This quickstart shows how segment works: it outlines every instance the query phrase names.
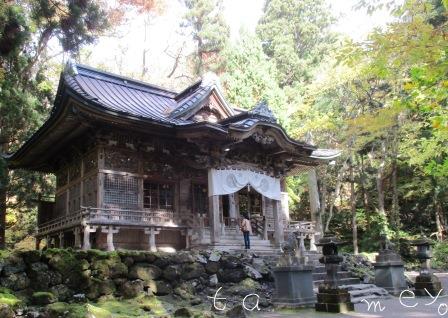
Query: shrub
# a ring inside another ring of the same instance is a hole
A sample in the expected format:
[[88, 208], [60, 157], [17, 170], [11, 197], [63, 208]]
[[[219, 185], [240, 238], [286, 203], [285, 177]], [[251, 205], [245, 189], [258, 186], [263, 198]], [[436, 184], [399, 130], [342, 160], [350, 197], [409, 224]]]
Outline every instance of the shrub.
[[442, 242], [437, 242], [433, 247], [433, 256], [432, 265], [434, 268], [441, 269], [447, 269], [448, 267], [448, 244], [447, 240]]

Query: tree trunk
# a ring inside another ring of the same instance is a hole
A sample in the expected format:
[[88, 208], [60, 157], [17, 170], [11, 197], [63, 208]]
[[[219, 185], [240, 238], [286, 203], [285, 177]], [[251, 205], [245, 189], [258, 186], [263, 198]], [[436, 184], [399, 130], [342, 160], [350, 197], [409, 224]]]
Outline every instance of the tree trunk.
[[433, 195], [433, 207], [435, 211], [435, 216], [437, 235], [437, 239], [438, 241], [442, 241], [444, 240], [445, 228], [446, 225], [441, 202], [438, 198], [439, 194], [439, 190], [437, 184], [433, 178], [433, 186], [434, 190]]
[[321, 180], [320, 193], [320, 213], [319, 211], [320, 219], [320, 228], [316, 229], [320, 232], [320, 235], [323, 235], [323, 219], [326, 212], [327, 189], [327, 185], [325, 177], [324, 177], [319, 180]]
[[385, 142], [383, 140], [381, 143], [381, 161], [377, 172], [376, 179], [376, 183], [378, 198], [378, 212], [381, 218], [380, 222], [382, 227], [382, 232], [386, 232], [387, 228], [387, 218], [385, 209], [384, 196], [383, 179], [386, 160]]
[[392, 172], [391, 176], [392, 192], [392, 201], [391, 222], [394, 229], [397, 233], [399, 231], [401, 226], [399, 208], [398, 198], [397, 179], [397, 145], [396, 128], [394, 128], [394, 137], [392, 143]]
[[315, 223], [317, 231], [321, 231], [322, 225], [322, 219], [320, 213], [320, 204], [318, 187], [317, 182], [317, 175], [315, 170], [313, 169], [308, 172], [308, 184], [310, 204], [311, 221]]
[[365, 213], [367, 214], [369, 210], [369, 200], [367, 191], [366, 186], [366, 177], [364, 164], [364, 160], [363, 155], [360, 155], [360, 186], [362, 194], [363, 200], [363, 205]]
[[327, 232], [329, 231], [329, 227], [331, 220], [333, 216], [333, 211], [335, 203], [335, 202], [339, 196], [342, 185], [342, 180], [346, 170], [347, 170], [348, 164], [348, 160], [344, 162], [344, 163], [339, 171], [337, 178], [335, 189], [334, 193], [332, 195], [332, 199], [330, 205], [328, 214], [328, 218], [326, 219], [325, 230], [323, 231]]
[[358, 253], [358, 233], [357, 229], [356, 210], [356, 200], [355, 191], [353, 165], [353, 154], [351, 154], [350, 161], [350, 203], [352, 218], [352, 226], [353, 244], [354, 254], [357, 255]]
[[[8, 169], [5, 161], [1, 157], [0, 160], [0, 216], [0, 249], [6, 249], [5, 232], [6, 228], [7, 198], [8, 174]], [[8, 150], [8, 145], [6, 142], [2, 147], [2, 153], [6, 153]]]

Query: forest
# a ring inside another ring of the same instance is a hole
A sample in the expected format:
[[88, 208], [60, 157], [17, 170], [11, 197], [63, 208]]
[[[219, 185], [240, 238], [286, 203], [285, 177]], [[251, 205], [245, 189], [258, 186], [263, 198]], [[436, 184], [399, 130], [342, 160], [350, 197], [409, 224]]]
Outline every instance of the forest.
[[[337, 160], [316, 169], [320, 204], [315, 216], [324, 231], [332, 231], [352, 242], [351, 251], [356, 253], [374, 251], [379, 233], [386, 233], [394, 240], [416, 236], [422, 233], [440, 242], [446, 239], [448, 199], [448, 0], [359, 0], [355, 10], [372, 13], [385, 9], [393, 17], [384, 28], [374, 28], [364, 41], [356, 41], [336, 32], [332, 26], [339, 20], [326, 0], [266, 0], [254, 32], [242, 29], [237, 39], [231, 37], [230, 28], [223, 15], [222, 0], [183, 0], [181, 17], [177, 24], [180, 35], [164, 51], [163, 63], [151, 63], [149, 56], [152, 50], [151, 29], [169, 10], [170, 0], [128, 0], [106, 1], [82, 0], [10, 0], [0, 2], [0, 151], [4, 156], [16, 150], [45, 120], [51, 112], [58, 81], [64, 62], [71, 58], [81, 63], [171, 88], [180, 91], [209, 71], [218, 74], [227, 99], [236, 107], [250, 109], [260, 100], [266, 100], [291, 137], [327, 148], [339, 149], [343, 153]], [[37, 200], [52, 195], [55, 183], [55, 176], [9, 169], [2, 156], [0, 162], [0, 231], [7, 233], [1, 248], [30, 247], [36, 230]], [[120, 43], [121, 30], [133, 20], [141, 21], [139, 33], [143, 45], [137, 73], [126, 68], [128, 61], [122, 56], [127, 49], [117, 45], [114, 51], [115, 65], [92, 62], [91, 57], [97, 42], [105, 38]], [[291, 215], [298, 220], [311, 219], [307, 173], [287, 179]]]

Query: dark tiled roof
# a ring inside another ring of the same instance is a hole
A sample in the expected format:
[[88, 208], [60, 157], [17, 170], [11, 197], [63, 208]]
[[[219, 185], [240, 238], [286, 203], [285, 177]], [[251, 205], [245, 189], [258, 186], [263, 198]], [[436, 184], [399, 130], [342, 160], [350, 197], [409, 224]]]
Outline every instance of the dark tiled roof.
[[65, 72], [64, 77], [66, 84], [82, 97], [99, 105], [109, 110], [124, 114], [152, 120], [163, 123], [177, 125], [189, 124], [191, 122], [170, 118], [169, 114], [179, 106], [175, 99], [176, 93], [168, 90], [115, 75], [103, 72], [81, 65], [76, 65], [72, 72]]

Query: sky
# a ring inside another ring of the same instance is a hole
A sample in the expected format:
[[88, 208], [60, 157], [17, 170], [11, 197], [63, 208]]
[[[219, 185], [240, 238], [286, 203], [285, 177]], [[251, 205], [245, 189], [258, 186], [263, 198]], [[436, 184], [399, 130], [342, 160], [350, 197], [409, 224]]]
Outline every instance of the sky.
[[[193, 50], [193, 43], [181, 33], [179, 25], [185, 11], [181, 0], [165, 0], [165, 9], [162, 15], [151, 18], [151, 25], [148, 31], [146, 44], [144, 40], [143, 23], [143, 17], [135, 17], [130, 19], [129, 23], [121, 28], [119, 38], [113, 37], [102, 37], [96, 45], [90, 47], [88, 57], [80, 62], [94, 66], [102, 66], [110, 71], [137, 78], [141, 75], [143, 48], [148, 48], [147, 56], [148, 72], [145, 77], [145, 81], [169, 87], [186, 85], [194, 79], [182, 77], [183, 72], [179, 69], [172, 78], [167, 78], [174, 63], [173, 56], [177, 55], [180, 49], [185, 53]], [[333, 29], [356, 41], [362, 41], [366, 39], [367, 35], [373, 28], [385, 26], [391, 18], [387, 11], [378, 11], [370, 17], [364, 10], [357, 10], [353, 8], [359, 0], [327, 0], [332, 9], [333, 14], [339, 18], [338, 23], [334, 25]], [[241, 27], [250, 32], [254, 32], [258, 21], [262, 13], [264, 0], [223, 0], [225, 18], [231, 29], [231, 40], [237, 40]], [[173, 77], [179, 77], [174, 81]]]

